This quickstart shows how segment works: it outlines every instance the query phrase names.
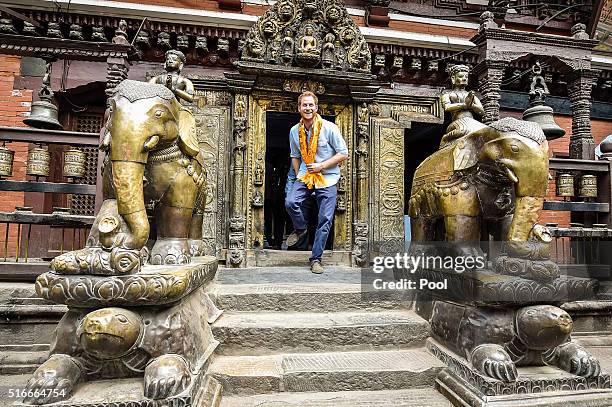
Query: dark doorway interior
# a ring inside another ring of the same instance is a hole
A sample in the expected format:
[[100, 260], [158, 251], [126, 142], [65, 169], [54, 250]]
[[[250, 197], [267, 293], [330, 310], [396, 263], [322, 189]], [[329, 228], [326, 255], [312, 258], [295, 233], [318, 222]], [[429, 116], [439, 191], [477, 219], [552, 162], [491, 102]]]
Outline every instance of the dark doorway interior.
[[437, 124], [413, 122], [411, 128], [405, 130], [405, 142], [404, 146], [405, 168], [404, 172], [405, 186], [404, 213], [408, 215], [408, 207], [414, 174], [415, 170], [421, 162], [438, 149], [442, 135], [444, 134], [445, 124]]
[[[288, 174], [291, 163], [290, 155], [289, 134], [291, 127], [300, 121], [300, 114], [294, 113], [267, 112], [266, 117], [266, 139], [265, 172], [264, 228], [264, 249], [277, 249], [286, 248], [285, 241], [288, 234], [293, 230], [293, 226], [284, 206]], [[312, 244], [317, 221], [317, 206], [313, 195], [304, 205], [302, 209], [309, 222], [309, 237], [294, 249], [309, 250]], [[333, 225], [325, 248], [329, 250], [333, 247]], [[334, 121], [333, 117], [323, 116], [326, 120]]]

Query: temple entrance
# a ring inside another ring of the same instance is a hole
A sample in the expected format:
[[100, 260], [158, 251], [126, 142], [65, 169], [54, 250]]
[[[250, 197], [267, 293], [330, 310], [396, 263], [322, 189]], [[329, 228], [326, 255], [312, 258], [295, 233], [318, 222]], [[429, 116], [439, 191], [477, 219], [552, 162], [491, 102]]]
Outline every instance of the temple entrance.
[[[290, 128], [300, 120], [300, 115], [296, 113], [266, 112], [266, 119], [265, 182], [264, 203], [264, 249], [283, 250], [287, 249], [286, 238], [293, 228], [292, 222], [285, 209], [284, 204], [286, 195], [289, 191], [291, 186], [288, 182], [288, 176], [291, 164], [289, 140]], [[302, 209], [309, 223], [308, 239], [303, 239], [295, 250], [310, 250], [314, 237], [317, 220], [317, 205], [313, 194], [304, 204]], [[325, 250], [332, 250], [334, 230], [332, 226]], [[334, 116], [323, 116], [327, 120], [334, 121]]]
[[408, 207], [414, 174], [416, 169], [421, 162], [438, 149], [440, 141], [446, 127], [445, 124], [437, 124], [417, 122], [413, 122], [410, 128], [405, 129], [404, 136], [404, 156], [405, 164], [404, 169], [405, 191], [404, 204], [405, 226], [406, 239], [410, 240], [410, 220], [408, 216]]

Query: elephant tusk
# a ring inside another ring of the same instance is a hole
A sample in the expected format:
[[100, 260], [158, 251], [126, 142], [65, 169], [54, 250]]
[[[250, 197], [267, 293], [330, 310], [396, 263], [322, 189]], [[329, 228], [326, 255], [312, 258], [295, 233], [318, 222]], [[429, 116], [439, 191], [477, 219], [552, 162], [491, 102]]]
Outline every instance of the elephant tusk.
[[519, 180], [515, 173], [508, 167], [504, 167], [507, 175], [509, 179], [513, 181], [514, 183], [518, 183], [519, 181]]

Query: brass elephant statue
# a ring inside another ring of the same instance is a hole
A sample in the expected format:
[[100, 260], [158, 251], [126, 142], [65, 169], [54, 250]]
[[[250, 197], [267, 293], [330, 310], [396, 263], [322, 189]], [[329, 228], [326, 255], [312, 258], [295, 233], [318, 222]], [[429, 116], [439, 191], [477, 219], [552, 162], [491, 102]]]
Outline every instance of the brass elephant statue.
[[203, 248], [201, 239], [206, 176], [203, 157], [196, 137], [195, 120], [192, 114], [182, 106], [171, 91], [162, 85], [126, 80], [118, 85], [109, 101], [103, 130], [104, 136], [100, 149], [107, 153], [103, 170], [103, 193], [105, 201], [97, 216], [84, 249], [66, 253], [55, 258], [50, 266], [54, 271], [64, 274], [121, 274], [137, 272], [147, 260], [152, 264], [184, 264], [190, 262], [191, 256], [200, 255]]
[[548, 144], [542, 129], [535, 123], [505, 117], [486, 126], [482, 126], [442, 147], [419, 165], [415, 173], [409, 203], [413, 243], [440, 241], [453, 242], [460, 255], [482, 255], [477, 243], [481, 240], [488, 240], [488, 235], [481, 238], [483, 228], [497, 240], [503, 241], [507, 256], [501, 256], [493, 265], [501, 272], [516, 265], [508, 263], [516, 258], [527, 259], [520, 264], [521, 272], [516, 274], [536, 280], [549, 281], [559, 276], [558, 266], [549, 260], [549, 243], [551, 238], [546, 228], [537, 224], [548, 185]]

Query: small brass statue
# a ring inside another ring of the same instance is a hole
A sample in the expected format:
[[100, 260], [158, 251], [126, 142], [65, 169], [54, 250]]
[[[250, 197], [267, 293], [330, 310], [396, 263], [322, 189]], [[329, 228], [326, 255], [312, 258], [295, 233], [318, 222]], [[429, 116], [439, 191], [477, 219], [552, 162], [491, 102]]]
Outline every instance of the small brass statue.
[[571, 341], [570, 337], [573, 327], [572, 317], [565, 311], [553, 305], [537, 305], [521, 307], [517, 310], [493, 308], [468, 308], [464, 318], [454, 319], [447, 319], [450, 309], [443, 304], [436, 303], [438, 308], [431, 322], [434, 324], [445, 323], [449, 332], [456, 332], [460, 334], [445, 337], [444, 343], [456, 352], [463, 355], [479, 373], [504, 382], [514, 382], [518, 379], [517, 366], [534, 366], [551, 365], [573, 374], [589, 378], [598, 376], [601, 372], [600, 362], [580, 345]]
[[336, 59], [335, 56], [335, 44], [334, 46], [335, 37], [332, 33], [328, 33], [324, 39], [324, 44], [322, 48], [322, 64], [324, 68], [329, 69], [333, 68]]
[[441, 97], [441, 102], [445, 111], [451, 114], [452, 118], [452, 122], [448, 127], [445, 134], [442, 138], [441, 147], [475, 130], [485, 127], [482, 123], [476, 120], [474, 115], [481, 116], [485, 113], [483, 107], [480, 101], [473, 91], [466, 91], [469, 74], [469, 68], [464, 65], [454, 65], [450, 70], [451, 80], [453, 87], [451, 91], [444, 92]]
[[148, 82], [155, 84], [160, 84], [164, 85], [174, 93], [179, 98], [191, 103], [194, 99], [194, 87], [192, 82], [181, 74], [184, 64], [186, 61], [185, 55], [180, 51], [176, 50], [168, 50], [165, 55], [166, 60], [164, 68], [168, 72], [154, 77]]

